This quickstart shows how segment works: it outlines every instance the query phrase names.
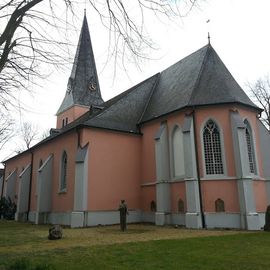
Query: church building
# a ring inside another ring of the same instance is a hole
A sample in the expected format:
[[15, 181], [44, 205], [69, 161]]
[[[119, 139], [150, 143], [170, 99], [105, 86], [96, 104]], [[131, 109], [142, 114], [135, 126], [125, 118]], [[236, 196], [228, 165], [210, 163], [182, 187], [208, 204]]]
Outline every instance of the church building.
[[5, 170], [0, 182], [1, 196], [10, 197], [17, 205], [16, 220], [43, 224], [48, 223], [69, 225], [73, 227], [95, 226], [120, 223], [118, 207], [120, 200], [125, 199], [129, 209], [128, 223], [149, 222], [159, 225], [182, 225], [188, 228], [231, 228], [253, 230], [259, 230], [263, 227], [266, 207], [270, 202], [270, 134], [260, 120], [262, 110], [251, 101], [230, 73], [210, 43], [189, 55], [180, 61], [105, 102], [102, 98], [87, 21], [84, 17], [74, 62], [64, 98], [57, 112], [57, 121], [56, 128], [51, 130], [50, 136], [29, 149], [5, 161]]

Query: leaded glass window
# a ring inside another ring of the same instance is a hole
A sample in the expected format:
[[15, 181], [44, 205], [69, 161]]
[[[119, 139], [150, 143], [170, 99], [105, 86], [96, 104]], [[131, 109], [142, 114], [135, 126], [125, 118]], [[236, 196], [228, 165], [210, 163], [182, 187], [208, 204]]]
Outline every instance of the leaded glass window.
[[60, 190], [62, 190], [66, 189], [67, 179], [67, 155], [65, 151], [64, 151], [62, 156], [61, 173]]
[[223, 174], [224, 172], [222, 159], [222, 155], [221, 144], [219, 128], [213, 120], [209, 120], [204, 127], [203, 132], [204, 155], [205, 161], [206, 174], [208, 175], [217, 174]]
[[175, 177], [179, 176], [183, 176], [185, 174], [184, 157], [183, 141], [183, 137], [181, 129], [178, 127], [177, 126], [174, 130], [172, 138], [172, 142], [173, 150], [172, 148], [173, 154], [173, 173]]
[[245, 119], [246, 128], [245, 132], [246, 138], [247, 147], [248, 155], [249, 169], [250, 173], [255, 173], [255, 161], [254, 148], [253, 144], [252, 135], [251, 129], [247, 121]]

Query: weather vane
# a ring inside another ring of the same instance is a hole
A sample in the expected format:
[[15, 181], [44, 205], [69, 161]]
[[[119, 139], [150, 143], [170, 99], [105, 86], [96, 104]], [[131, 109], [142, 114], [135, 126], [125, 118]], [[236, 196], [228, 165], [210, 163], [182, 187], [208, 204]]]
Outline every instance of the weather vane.
[[[210, 44], [210, 32], [208, 30], [208, 44]], [[210, 19], [207, 19], [206, 23], [208, 24], [210, 21]]]

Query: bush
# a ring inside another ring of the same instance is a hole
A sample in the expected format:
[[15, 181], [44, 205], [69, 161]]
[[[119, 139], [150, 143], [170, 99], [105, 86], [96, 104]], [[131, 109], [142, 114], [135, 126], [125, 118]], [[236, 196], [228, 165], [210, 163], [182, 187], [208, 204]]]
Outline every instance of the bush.
[[2, 218], [9, 220], [13, 220], [15, 218], [16, 208], [17, 208], [15, 203], [8, 197], [8, 199], [7, 199], [4, 197], [3, 196], [0, 200], [0, 217], [4, 217]]

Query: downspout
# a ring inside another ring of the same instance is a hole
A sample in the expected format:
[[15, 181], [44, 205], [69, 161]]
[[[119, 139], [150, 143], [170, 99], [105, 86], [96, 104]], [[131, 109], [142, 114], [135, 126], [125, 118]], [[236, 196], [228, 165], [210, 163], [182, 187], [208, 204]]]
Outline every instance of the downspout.
[[82, 148], [81, 145], [81, 134], [78, 127], [76, 127], [77, 139], [77, 146], [78, 148]]
[[203, 205], [202, 194], [201, 186], [200, 169], [199, 165], [198, 150], [197, 136], [196, 127], [196, 121], [195, 112], [195, 108], [193, 108], [192, 117], [193, 115], [193, 121], [194, 137], [195, 151], [196, 167], [197, 171], [198, 185], [199, 194], [200, 208], [201, 217], [202, 225], [203, 228], [206, 228], [205, 219], [205, 217], [203, 209]]
[[29, 221], [29, 215], [31, 204], [31, 198], [32, 186], [33, 170], [33, 153], [31, 150], [31, 164], [30, 162], [31, 166], [30, 174], [29, 189], [28, 205], [27, 217], [26, 220]]
[[1, 199], [3, 195], [4, 189], [5, 179], [6, 165], [5, 163], [3, 174], [2, 178], [3, 176], [2, 190], [1, 188], [0, 199]]

